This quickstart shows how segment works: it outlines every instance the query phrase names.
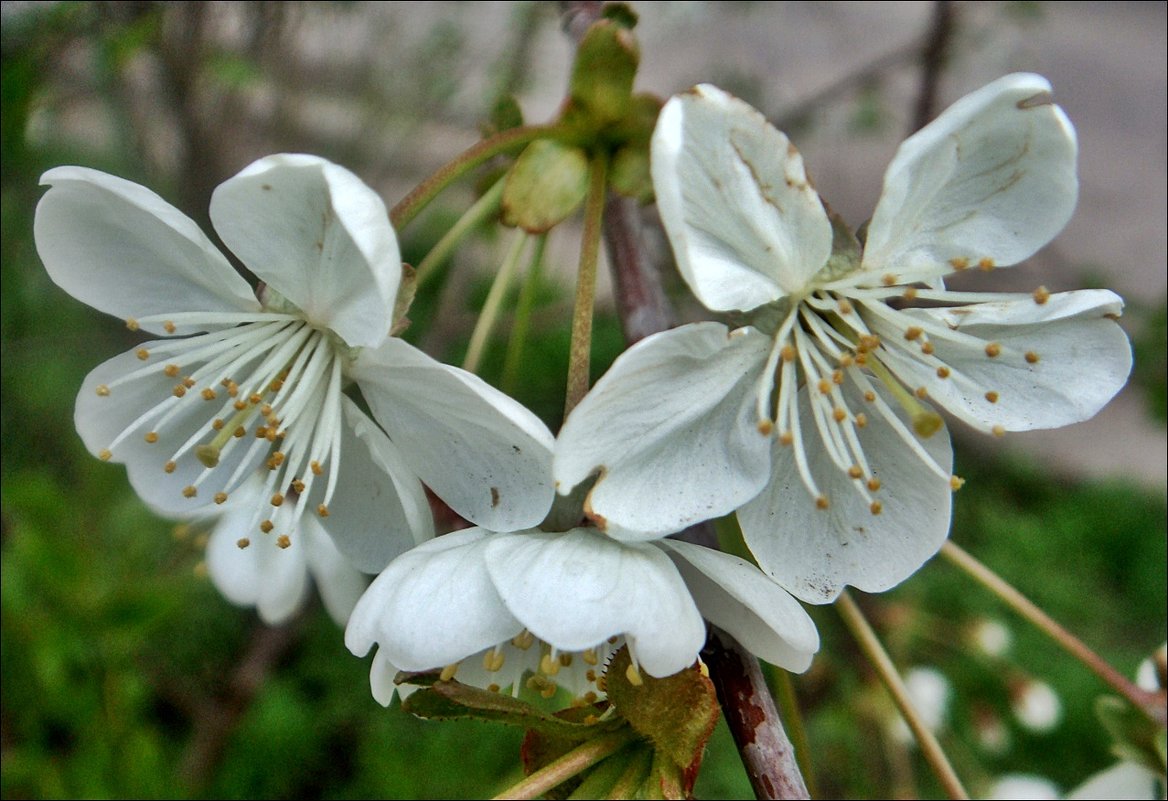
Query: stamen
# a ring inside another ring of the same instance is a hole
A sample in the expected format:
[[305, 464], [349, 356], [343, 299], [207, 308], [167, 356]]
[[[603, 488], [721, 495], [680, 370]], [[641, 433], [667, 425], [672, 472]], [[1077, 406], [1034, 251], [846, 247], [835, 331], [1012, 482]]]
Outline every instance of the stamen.
[[451, 681], [454, 677], [460, 664], [456, 663], [445, 666], [440, 673], [440, 681]]
[[1035, 364], [1039, 362], [1040, 358], [1036, 352], [1032, 351], [1027, 351], [1024, 355], [1025, 361], [1030, 364]]
[[277, 537], [276, 542], [277, 546], [282, 549], [286, 549], [291, 546], [291, 541], [290, 537], [286, 534], [282, 534]]
[[1040, 286], [1036, 289], [1035, 289], [1032, 295], [1034, 302], [1038, 305], [1044, 305], [1050, 298], [1051, 294], [1045, 286]]
[[250, 544], [250, 540], [245, 537], [238, 539], [236, 543], [239, 549], [246, 549]]
[[950, 479], [950, 484], [951, 490], [955, 492], [962, 488], [966, 482], [965, 483], [965, 479], [960, 477], [956, 475], [952, 475]]

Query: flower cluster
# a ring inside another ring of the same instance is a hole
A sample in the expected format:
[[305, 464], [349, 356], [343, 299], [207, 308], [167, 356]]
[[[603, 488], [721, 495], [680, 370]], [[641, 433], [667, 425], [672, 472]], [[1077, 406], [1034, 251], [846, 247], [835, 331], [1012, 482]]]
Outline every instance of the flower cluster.
[[[228, 598], [277, 623], [297, 610], [313, 577], [358, 656], [377, 646], [371, 681], [378, 701], [390, 702], [398, 672], [429, 671], [495, 690], [568, 688], [576, 697], [599, 698], [603, 664], [621, 646], [630, 651], [630, 678], [673, 675], [696, 662], [710, 621], [777, 666], [805, 671], [819, 645], [816, 629], [798, 601], [828, 602], [848, 584], [881, 591], [904, 579], [936, 551], [947, 534], [955, 476], [946, 424], [930, 402], [986, 433], [1058, 426], [1090, 417], [1120, 389], [1131, 366], [1118, 296], [1102, 290], [1017, 296], [949, 291], [943, 279], [956, 271], [1016, 265], [1048, 242], [1069, 219], [1077, 198], [1074, 129], [1038, 76], [1013, 74], [963, 99], [902, 145], [886, 174], [883, 195], [861, 238], [830, 212], [809, 181], [799, 152], [754, 109], [712, 86], [701, 86], [666, 103], [651, 140], [651, 168], [657, 203], [682, 276], [710, 311], [745, 316], [743, 325], [696, 322], [646, 338], [622, 355], [568, 418], [557, 440], [530, 411], [470, 373], [440, 363], [398, 338], [408, 295], [396, 237], [379, 197], [349, 171], [314, 156], [277, 154], [254, 163], [215, 190], [209, 211], [218, 236], [259, 284], [251, 286], [192, 221], [145, 188], [94, 170], [67, 166], [46, 172], [35, 228], [38, 249], [52, 279], [76, 297], [158, 337], [97, 367], [84, 382], [75, 407], [78, 431], [95, 457], [125, 464], [133, 487], [161, 514], [215, 519], [206, 559], [212, 579]], [[669, 537], [694, 523], [735, 512], [756, 563]], [[565, 494], [597, 475], [575, 527], [547, 523], [555, 491]], [[436, 538], [424, 485], [475, 527]]]

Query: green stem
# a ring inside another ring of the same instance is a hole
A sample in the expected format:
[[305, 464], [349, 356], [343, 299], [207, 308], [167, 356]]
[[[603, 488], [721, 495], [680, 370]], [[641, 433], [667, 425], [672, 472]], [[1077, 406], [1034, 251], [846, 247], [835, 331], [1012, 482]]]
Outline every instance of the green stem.
[[416, 276], [416, 286], [420, 289], [424, 284], [447, 259], [450, 254], [466, 235], [499, 209], [506, 176], [502, 177], [483, 194], [442, 237], [422, 260], [417, 267]]
[[861, 649], [875, 668], [885, 686], [915, 737], [922, 753], [950, 798], [965, 799], [969, 797], [935, 736], [924, 723], [913, 705], [906, 688], [891, 659], [856, 603], [845, 589], [836, 602], [836, 606], [845, 624], [857, 641]]
[[940, 551], [943, 556], [989, 590], [1028, 621], [1046, 634], [1073, 657], [1079, 661], [1159, 725], [1164, 725], [1165, 715], [1161, 696], [1144, 690], [1133, 683], [996, 573], [951, 541], [946, 541]]
[[390, 212], [390, 220], [395, 229], [399, 232], [413, 220], [421, 210], [443, 190], [466, 173], [495, 156], [526, 144], [536, 139], [556, 135], [557, 129], [553, 126], [542, 125], [538, 126], [523, 126], [504, 131], [477, 143], [443, 166], [407, 194]]
[[599, 153], [592, 158], [588, 195], [586, 200], [581, 250], [577, 279], [577, 288], [573, 314], [564, 418], [568, 415], [588, 391], [590, 378], [590, 353], [596, 282], [607, 176], [607, 154]]
[[819, 797], [812, 760], [812, 751], [790, 673], [778, 667], [764, 664], [764, 668], [769, 679], [769, 683], [782, 719], [795, 752], [796, 760], [811, 799]]
[[500, 386], [505, 393], [514, 396], [519, 379], [525, 345], [530, 327], [530, 322], [535, 300], [536, 291], [542, 271], [543, 256], [547, 240], [547, 235], [542, 235], [537, 238], [533, 255], [516, 303], [515, 320], [509, 340], [503, 368]]
[[521, 229], [516, 229], [512, 244], [492, 284], [471, 336], [466, 356], [462, 368], [470, 372], [477, 372], [486, 344], [498, 318], [498, 314], [514, 273], [524, 246], [530, 236]]
[[597, 737], [585, 742], [494, 797], [496, 799], [533, 799], [598, 763], [619, 750], [637, 736], [630, 732], [619, 732], [613, 734]]

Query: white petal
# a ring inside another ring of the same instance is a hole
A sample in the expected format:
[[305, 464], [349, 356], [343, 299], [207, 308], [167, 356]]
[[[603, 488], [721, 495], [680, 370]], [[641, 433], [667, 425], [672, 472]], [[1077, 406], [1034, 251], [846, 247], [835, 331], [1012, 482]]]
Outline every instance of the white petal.
[[303, 311], [310, 322], [333, 330], [350, 346], [376, 347], [388, 336], [396, 294], [401, 278], [401, 258], [396, 238], [381, 198], [350, 171], [315, 156], [280, 154], [257, 161], [217, 188], [211, 200], [210, 216], [225, 244], [260, 278]]
[[544, 424], [525, 407], [468, 372], [438, 362], [403, 341], [392, 337], [376, 350], [362, 350], [351, 370], [374, 415], [415, 473], [458, 514], [490, 530], [505, 531], [534, 526], [545, 518], [552, 502], [551, 461], [554, 440]]
[[[130, 482], [141, 497], [158, 511], [169, 516], [186, 517], [197, 511], [220, 491], [231, 491], [228, 482], [248, 453], [248, 442], [242, 441], [226, 450], [220, 463], [200, 485], [196, 498], [184, 497], [183, 490], [207, 470], [197, 459], [193, 449], [177, 461], [177, 468], [171, 473], [164, 472], [164, 467], [180, 446], [202, 428], [208, 442], [218, 433], [211, 429], [213, 410], [193, 392], [183, 398], [181, 414], [161, 432], [159, 440], [151, 445], [143, 439], [148, 426], [131, 434], [112, 450], [111, 461], [125, 464]], [[171, 395], [177, 379], [165, 376], [161, 367], [135, 380], [113, 387], [108, 396], [99, 396], [96, 390], [143, 366], [133, 350], [108, 360], [89, 373], [78, 394], [75, 409], [75, 425], [90, 453], [98, 457], [125, 428]], [[258, 453], [247, 460], [250, 466], [239, 475], [250, 475], [267, 453]], [[147, 342], [143, 347], [149, 349], [159, 343]]]
[[626, 539], [652, 538], [679, 531], [692, 523], [726, 514], [756, 495], [765, 484], [769, 461], [769, 437], [759, 433], [755, 391], [766, 363], [770, 340], [749, 326], [731, 333], [717, 322], [690, 324], [646, 338], [621, 355], [568, 418], [557, 440], [554, 474], [559, 492], [566, 493], [598, 469], [602, 475], [588, 497], [590, 509], [607, 533]]
[[[801, 479], [790, 447], [774, 442], [774, 473], [767, 489], [737, 512], [745, 540], [761, 568], [791, 593], [812, 604], [833, 601], [847, 583], [868, 592], [884, 591], [908, 577], [938, 550], [949, 532], [952, 494], [948, 479], [926, 467], [889, 423], [859, 397], [849, 381], [844, 383], [845, 396], [854, 414], [862, 410], [870, 420], [866, 427], [858, 429], [859, 439], [872, 473], [883, 485], [871, 496], [882, 504], [881, 514], [872, 514], [868, 501], [856, 489], [856, 482], [836, 466], [826, 452], [808, 406], [805, 387], [799, 399], [800, 421], [810, 472], [829, 501], [829, 509], [819, 509]], [[948, 432], [944, 427], [920, 443], [945, 472], [951, 470], [952, 454]], [[910, 421], [880, 386], [876, 389], [911, 431]]]
[[[339, 466], [328, 464], [325, 469], [340, 469], [336, 492], [328, 506], [329, 516], [318, 519], [343, 554], [360, 570], [370, 573], [380, 571], [390, 560], [433, 535], [432, 515], [422, 487], [412, 471], [404, 463], [398, 450], [357, 405], [345, 396], [342, 403], [344, 421]], [[317, 507], [323, 500], [328, 477], [323, 476], [315, 482], [309, 497], [307, 515], [315, 515]]]
[[818, 195], [807, 181], [802, 158], [788, 139], [748, 104], [708, 84], [672, 98], [661, 111], [652, 139], [651, 166], [658, 208], [681, 273], [699, 299], [712, 310], [748, 310], [801, 290], [809, 278], [823, 266], [831, 252], [831, 227]]
[[444, 667], [519, 634], [524, 626], [507, 611], [487, 572], [482, 549], [491, 535], [482, 529], [474, 528], [448, 534], [424, 543], [394, 560], [362, 596], [351, 616], [345, 634], [346, 645], [355, 655], [362, 656], [377, 642], [384, 657], [402, 670], [415, 671]]
[[[214, 585], [228, 600], [237, 605], [256, 607], [261, 619], [269, 625], [278, 625], [287, 621], [302, 607], [308, 596], [308, 574], [304, 544], [295, 536], [290, 547], [283, 549], [278, 547], [273, 536], [262, 535], [252, 527], [254, 505], [262, 502], [263, 482], [256, 473], [235, 494], [212, 530], [206, 553], [208, 573]], [[242, 539], [250, 540], [247, 548], [240, 548], [238, 543]]]
[[1083, 784], [1071, 791], [1065, 798], [1069, 801], [1090, 801], [1096, 799], [1154, 799], [1162, 797], [1162, 791], [1157, 788], [1162, 786], [1157, 774], [1142, 765], [1128, 762], [1121, 762], [1092, 776]]
[[486, 546], [486, 562], [496, 588], [510, 612], [538, 638], [563, 651], [581, 651], [594, 646], [612, 636], [624, 634], [641, 666], [652, 676], [668, 676], [693, 664], [705, 640], [705, 627], [681, 576], [665, 554], [650, 545], [617, 542], [592, 529], [574, 529], [564, 533], [528, 532], [492, 537]]
[[1050, 241], [1070, 219], [1077, 199], [1077, 145], [1074, 129], [1062, 110], [1050, 100], [1050, 84], [1042, 77], [1029, 74], [1015, 74], [1004, 77], [959, 100], [926, 127], [902, 143], [885, 176], [883, 193], [870, 223], [862, 267], [879, 275], [903, 272], [940, 276], [952, 271], [951, 260], [963, 259], [973, 266], [986, 257], [999, 266], [1013, 265], [1027, 258]]
[[[51, 278], [74, 297], [102, 311], [126, 319], [158, 314], [192, 311], [222, 312], [257, 311], [261, 308], [249, 286], [192, 220], [145, 187], [98, 171], [80, 167], [58, 167], [43, 174], [41, 184], [52, 186], [37, 205], [34, 227], [37, 250]], [[160, 335], [164, 330], [161, 323], [141, 324], [144, 329]], [[204, 329], [178, 326], [179, 334]]]
[[342, 555], [334, 543], [312, 515], [306, 515], [301, 521], [297, 534], [293, 539], [294, 547], [298, 538], [306, 557], [307, 565], [326, 609], [335, 622], [343, 627], [361, 595], [369, 584], [367, 577]]
[[[962, 345], [934, 338], [935, 355], [970, 381], [939, 380], [931, 367], [900, 355], [889, 360], [889, 367], [911, 386], [926, 386], [930, 398], [972, 426], [987, 432], [997, 425], [1011, 431], [1052, 428], [1090, 419], [1125, 385], [1133, 360], [1128, 338], [1115, 319], [1122, 311], [1122, 301], [1113, 293], [1102, 289], [1053, 294], [1042, 306], [1029, 299], [938, 309], [912, 309], [909, 315], [943, 322], [954, 330], [1002, 345], [1002, 355], [990, 359], [982, 346]], [[989, 391], [997, 392], [997, 401], [991, 404], [984, 395]], [[1037, 354], [1037, 363], [1027, 362], [1026, 353]]]
[[810, 666], [813, 654], [819, 649], [819, 636], [814, 623], [796, 600], [753, 565], [738, 557], [678, 540], [662, 540], [656, 544], [670, 552], [674, 562], [690, 590], [704, 618], [727, 632], [762, 659], [794, 672], [803, 672]]
[[370, 671], [370, 682], [372, 694], [375, 700], [384, 707], [388, 707], [392, 701], [395, 694], [400, 694], [403, 699], [414, 689], [409, 685], [399, 686], [394, 683], [394, 678], [400, 669], [388, 660], [383, 651], [379, 649], [374, 655]]

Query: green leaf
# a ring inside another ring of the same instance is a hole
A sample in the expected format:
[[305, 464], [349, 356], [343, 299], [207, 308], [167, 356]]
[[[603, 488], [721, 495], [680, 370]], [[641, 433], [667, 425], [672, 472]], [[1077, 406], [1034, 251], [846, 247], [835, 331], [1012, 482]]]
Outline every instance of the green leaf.
[[1157, 773], [1163, 773], [1165, 769], [1165, 730], [1157, 725], [1141, 712], [1122, 699], [1114, 696], [1103, 696], [1095, 700], [1096, 713], [1103, 726], [1113, 738], [1112, 752], [1120, 759], [1142, 765]]
[[[664, 789], [678, 782], [687, 796], [692, 789], [706, 744], [718, 720], [719, 708], [714, 687], [711, 681], [695, 666], [663, 678], [655, 678], [633, 670], [627, 646], [616, 653], [609, 662], [605, 677], [606, 693], [619, 714], [628, 720], [633, 729], [651, 740], [659, 751], [670, 759], [677, 772], [653, 769]], [[671, 790], [661, 789], [668, 796]]]
[[588, 189], [588, 159], [583, 150], [550, 140], [542, 139], [531, 143], [520, 155], [509, 174], [504, 189], [502, 203], [503, 221], [506, 225], [519, 227], [533, 234], [544, 233], [569, 216], [583, 201]]

